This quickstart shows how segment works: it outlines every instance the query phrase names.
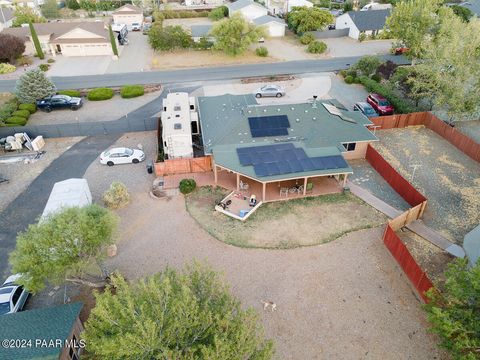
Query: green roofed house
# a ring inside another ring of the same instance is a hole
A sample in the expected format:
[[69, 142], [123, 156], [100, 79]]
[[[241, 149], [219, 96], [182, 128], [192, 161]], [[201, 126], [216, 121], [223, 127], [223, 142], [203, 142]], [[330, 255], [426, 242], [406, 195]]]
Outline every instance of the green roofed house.
[[18, 359], [27, 360], [31, 359], [42, 360], [58, 359], [63, 360], [74, 360], [79, 359], [80, 354], [83, 344], [80, 338], [80, 334], [83, 330], [79, 315], [82, 308], [81, 302], [52, 307], [25, 311], [0, 316], [0, 336], [2, 340], [8, 339], [9, 341], [17, 340], [17, 342], [11, 346], [4, 346], [0, 347], [0, 359]]
[[253, 95], [228, 95], [198, 98], [198, 108], [205, 154], [212, 156], [215, 183], [238, 191], [247, 190], [248, 194], [255, 194], [259, 201], [266, 202], [289, 199], [288, 198], [339, 192], [343, 190], [348, 175], [353, 172], [347, 161], [364, 158], [368, 144], [379, 139], [368, 129], [372, 122], [359, 112], [346, 111], [336, 100], [314, 99], [306, 103], [273, 105], [259, 105]]

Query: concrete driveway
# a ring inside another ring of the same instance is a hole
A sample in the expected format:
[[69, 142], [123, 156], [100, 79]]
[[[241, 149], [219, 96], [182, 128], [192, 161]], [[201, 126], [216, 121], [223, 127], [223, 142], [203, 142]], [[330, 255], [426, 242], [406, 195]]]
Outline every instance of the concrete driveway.
[[55, 58], [55, 63], [53, 63], [50, 69], [46, 74], [51, 77], [60, 76], [73, 76], [94, 75], [105, 74], [107, 68], [112, 61], [112, 56], [93, 56], [71, 57], [65, 57], [60, 55]]
[[347, 37], [340, 37], [342, 38], [322, 39], [320, 40], [326, 43], [328, 47], [327, 54], [330, 57], [346, 57], [353, 56], [376, 55], [380, 55], [389, 54], [392, 42], [392, 40], [377, 40], [360, 42], [354, 39]]
[[153, 55], [153, 51], [148, 43], [148, 36], [141, 33], [143, 32], [129, 32], [128, 37], [129, 45], [119, 46], [119, 59], [117, 60], [111, 61], [105, 72], [108, 73], [119, 73], [142, 72], [150, 69], [151, 60]]

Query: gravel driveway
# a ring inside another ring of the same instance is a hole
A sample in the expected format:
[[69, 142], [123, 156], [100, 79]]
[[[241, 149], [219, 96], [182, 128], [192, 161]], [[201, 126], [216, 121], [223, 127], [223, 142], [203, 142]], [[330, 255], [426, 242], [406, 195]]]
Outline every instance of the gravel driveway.
[[148, 103], [160, 95], [160, 92], [157, 91], [138, 97], [130, 99], [123, 99], [119, 95], [115, 95], [112, 99], [103, 101], [89, 101], [84, 97], [84, 104], [79, 110], [75, 111], [68, 109], [55, 110], [49, 113], [38, 111], [30, 116], [28, 123], [30, 125], [39, 125], [58, 124], [84, 122], [113, 121], [118, 119]]

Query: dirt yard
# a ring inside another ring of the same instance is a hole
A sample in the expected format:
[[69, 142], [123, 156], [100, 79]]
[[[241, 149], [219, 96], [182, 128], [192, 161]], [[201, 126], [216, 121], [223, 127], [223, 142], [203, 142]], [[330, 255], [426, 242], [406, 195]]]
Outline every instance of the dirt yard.
[[[167, 200], [154, 200], [144, 192], [138, 192], [129, 206], [118, 211], [121, 218], [117, 257], [106, 260], [110, 270], [118, 270], [131, 280], [161, 271], [167, 265], [180, 268], [194, 259], [208, 262], [214, 269], [223, 273], [233, 292], [245, 306], [252, 307], [259, 312], [267, 337], [274, 339], [278, 359], [444, 359], [443, 353], [436, 349], [435, 337], [427, 333], [424, 314], [405, 276], [381, 242], [381, 229], [370, 229], [352, 233], [324, 245], [286, 250], [243, 249], [219, 242], [203, 231], [185, 210], [184, 198], [180, 195]], [[277, 312], [263, 311], [261, 300], [268, 300], [277, 303]]]
[[387, 220], [384, 216], [352, 195], [337, 194], [264, 204], [246, 221], [242, 222], [215, 211], [214, 206], [228, 193], [220, 188], [203, 187], [186, 197], [186, 205], [187, 209], [194, 219], [209, 233], [214, 237], [229, 244], [242, 247], [275, 248], [291, 248], [312, 245], [329, 242], [353, 231], [380, 226]]
[[476, 120], [472, 121], [460, 121], [455, 123], [455, 128], [460, 131], [466, 135], [470, 137], [478, 143], [480, 143], [480, 120]]
[[70, 138], [65, 138], [45, 139], [45, 146], [42, 150], [47, 152], [37, 160], [31, 163], [26, 164], [22, 161], [13, 163], [0, 163], [0, 175], [9, 180], [9, 182], [0, 184], [0, 212], [4, 210], [8, 205], [12, 201], [29, 186], [36, 177], [56, 159], [72, 146], [76, 143], [83, 139], [83, 137], [72, 137]]
[[[426, 224], [457, 243], [462, 244], [464, 235], [480, 223], [480, 165], [457, 149], [434, 132], [423, 127], [409, 127], [411, 128], [376, 131], [380, 141], [374, 145], [389, 162], [396, 169], [420, 191], [429, 199], [423, 219]], [[418, 165], [415, 176], [412, 182], [413, 165]]]

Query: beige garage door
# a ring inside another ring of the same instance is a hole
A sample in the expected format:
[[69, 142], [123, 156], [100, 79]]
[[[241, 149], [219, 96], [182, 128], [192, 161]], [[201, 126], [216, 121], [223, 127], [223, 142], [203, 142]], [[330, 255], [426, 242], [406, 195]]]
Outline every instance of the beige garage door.
[[112, 55], [109, 44], [61, 44], [62, 54], [65, 56], [89, 56], [108, 55]]

